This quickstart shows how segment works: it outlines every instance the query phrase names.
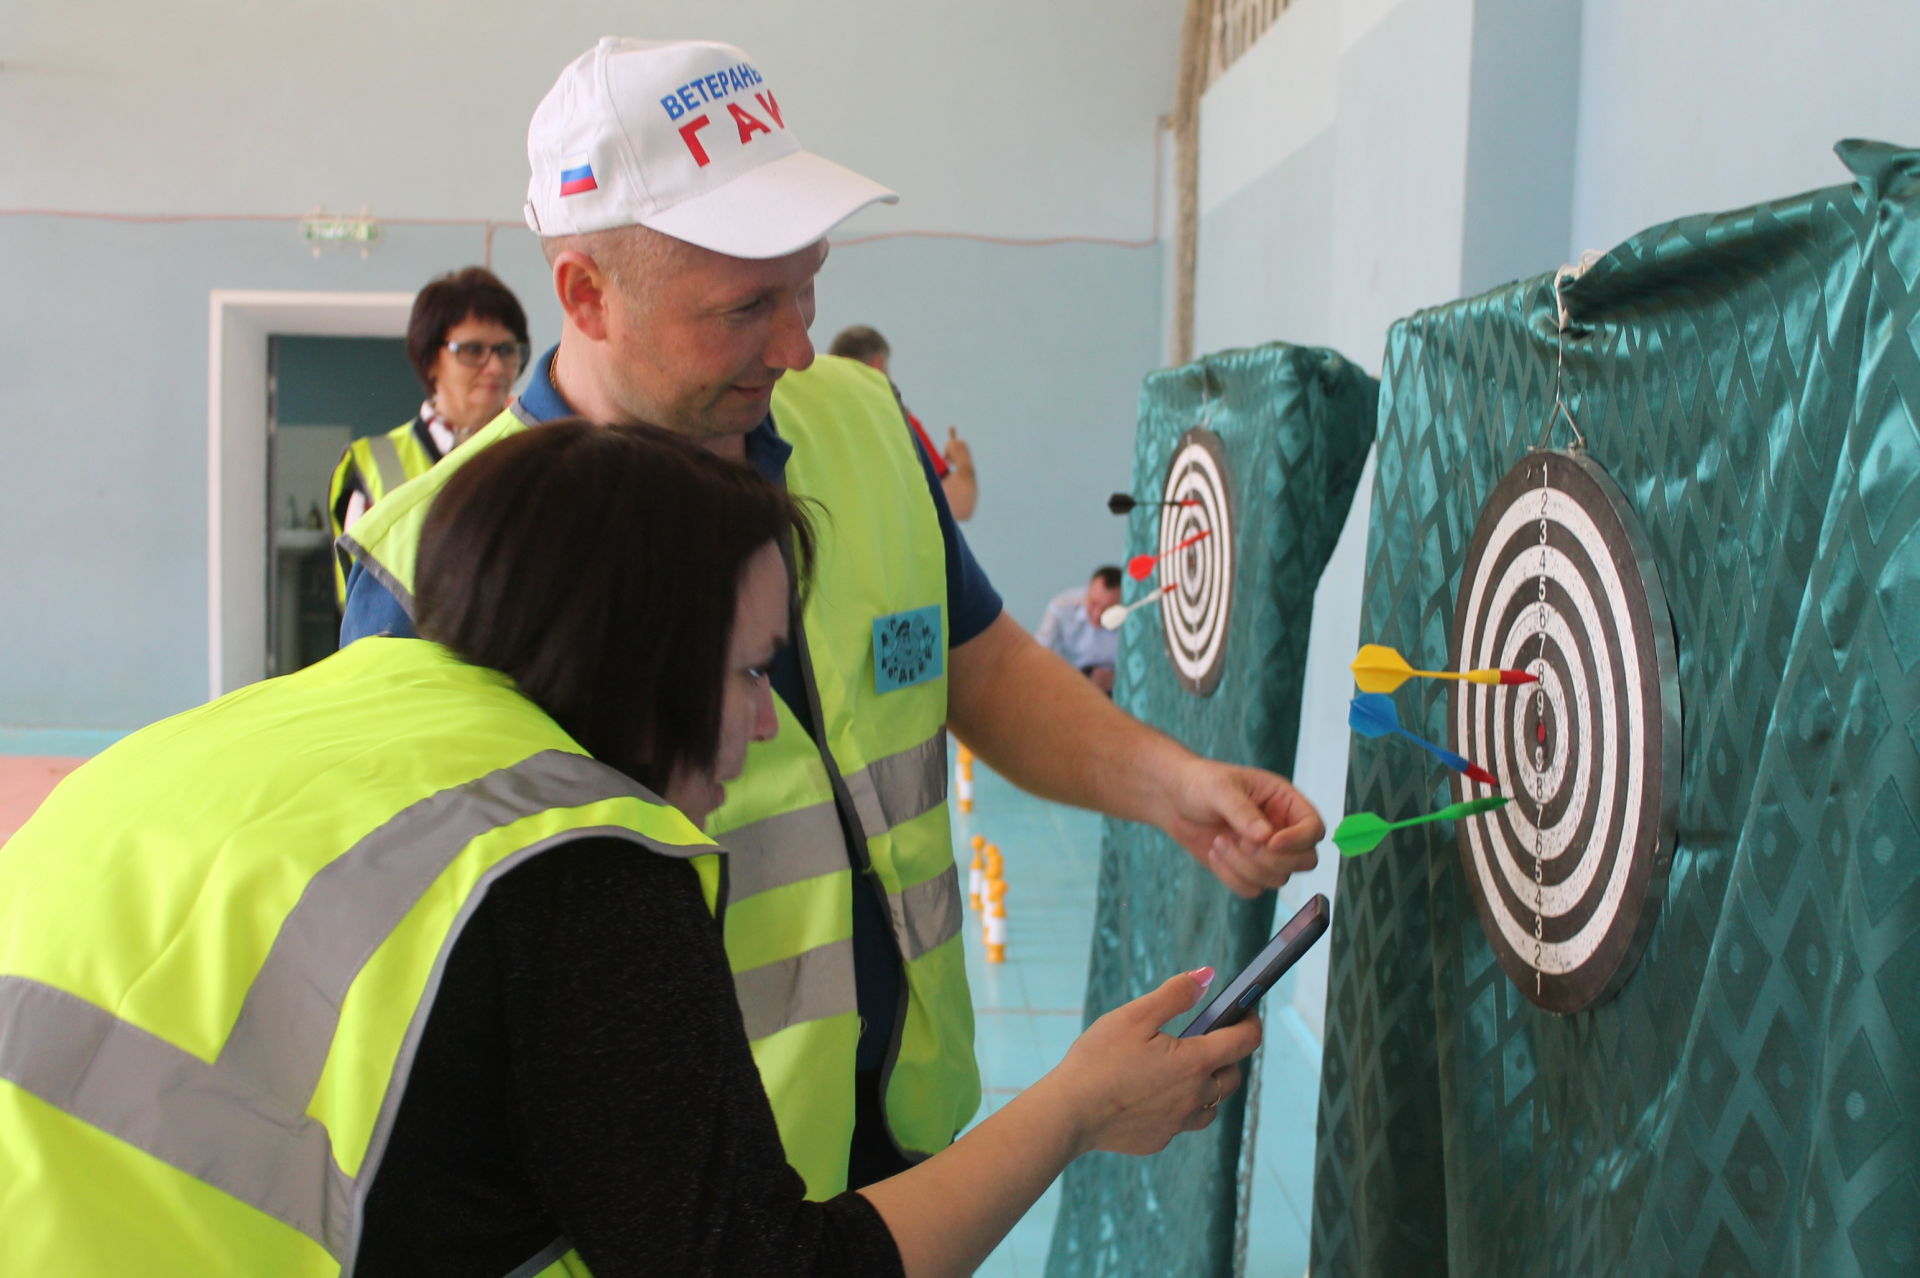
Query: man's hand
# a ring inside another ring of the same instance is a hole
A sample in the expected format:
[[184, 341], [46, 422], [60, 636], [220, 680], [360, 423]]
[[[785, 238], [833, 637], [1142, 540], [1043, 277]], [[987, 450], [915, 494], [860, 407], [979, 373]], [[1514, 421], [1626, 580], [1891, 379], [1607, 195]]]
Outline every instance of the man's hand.
[[1280, 887], [1294, 874], [1311, 870], [1317, 863], [1316, 846], [1326, 832], [1317, 810], [1284, 778], [1264, 770], [1193, 757], [1187, 760], [1172, 787], [1173, 815], [1162, 828], [1237, 895], [1251, 898], [1263, 890]]
[[973, 461], [970, 446], [957, 434], [957, 427], [949, 426], [949, 438], [942, 450], [943, 458], [951, 468], [971, 473], [973, 469]]

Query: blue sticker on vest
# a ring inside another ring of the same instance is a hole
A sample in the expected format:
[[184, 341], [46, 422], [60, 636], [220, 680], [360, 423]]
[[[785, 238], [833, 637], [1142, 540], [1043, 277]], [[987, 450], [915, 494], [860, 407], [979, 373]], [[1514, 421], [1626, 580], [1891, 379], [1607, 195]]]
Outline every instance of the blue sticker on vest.
[[877, 618], [873, 623], [873, 652], [877, 693], [884, 693], [926, 682], [942, 674], [945, 665], [940, 605], [933, 605]]

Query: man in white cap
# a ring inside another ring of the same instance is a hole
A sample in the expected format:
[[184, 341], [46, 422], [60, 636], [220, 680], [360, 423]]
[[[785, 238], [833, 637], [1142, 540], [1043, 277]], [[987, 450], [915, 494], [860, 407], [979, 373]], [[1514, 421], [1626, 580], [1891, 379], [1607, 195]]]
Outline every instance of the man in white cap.
[[851, 360], [815, 356], [808, 334], [827, 233], [860, 208], [897, 198], [884, 187], [800, 148], [779, 90], [742, 51], [722, 44], [605, 39], [568, 66], [536, 110], [529, 132], [528, 224], [540, 235], [565, 316], [560, 344], [535, 364], [528, 387], [505, 414], [433, 471], [386, 496], [343, 541], [357, 559], [342, 641], [381, 631], [408, 634], [414, 550], [427, 506], [460, 461], [499, 437], [560, 416], [663, 425], [749, 463], [819, 505], [820, 544], [810, 593], [771, 675], [781, 726], [775, 739], [757, 743], [707, 828], [724, 847], [724, 927], [741, 1010], [790, 1160], [817, 1199], [879, 1179], [946, 1145], [977, 1109], [979, 1085], [959, 930], [962, 915], [945, 801], [948, 727], [1001, 773], [1039, 795], [1158, 825], [1235, 891], [1250, 896], [1314, 865], [1323, 824], [1283, 777], [1205, 760], [1127, 716], [1011, 620], [962, 538], [884, 376]]

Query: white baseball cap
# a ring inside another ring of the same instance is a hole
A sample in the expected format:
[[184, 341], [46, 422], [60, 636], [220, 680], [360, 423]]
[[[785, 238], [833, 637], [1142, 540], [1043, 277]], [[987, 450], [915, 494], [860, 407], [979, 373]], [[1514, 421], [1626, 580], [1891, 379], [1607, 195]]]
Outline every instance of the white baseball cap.
[[662, 42], [606, 37], [566, 67], [534, 112], [527, 136], [531, 175], [525, 214], [529, 226], [542, 237], [582, 233], [638, 224], [722, 254], [754, 260], [782, 256], [812, 244], [853, 213], [876, 202], [897, 202], [895, 192], [802, 148], [788, 127], [776, 92], [741, 49], [717, 42]]

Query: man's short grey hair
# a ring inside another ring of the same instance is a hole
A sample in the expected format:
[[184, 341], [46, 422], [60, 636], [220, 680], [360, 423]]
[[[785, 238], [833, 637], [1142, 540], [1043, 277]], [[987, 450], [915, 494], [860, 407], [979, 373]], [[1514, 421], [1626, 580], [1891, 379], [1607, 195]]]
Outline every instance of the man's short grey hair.
[[622, 294], [631, 297], [644, 295], [650, 282], [691, 248], [682, 241], [638, 224], [584, 233], [543, 237], [540, 243], [550, 266], [562, 252], [577, 250], [590, 257]]

